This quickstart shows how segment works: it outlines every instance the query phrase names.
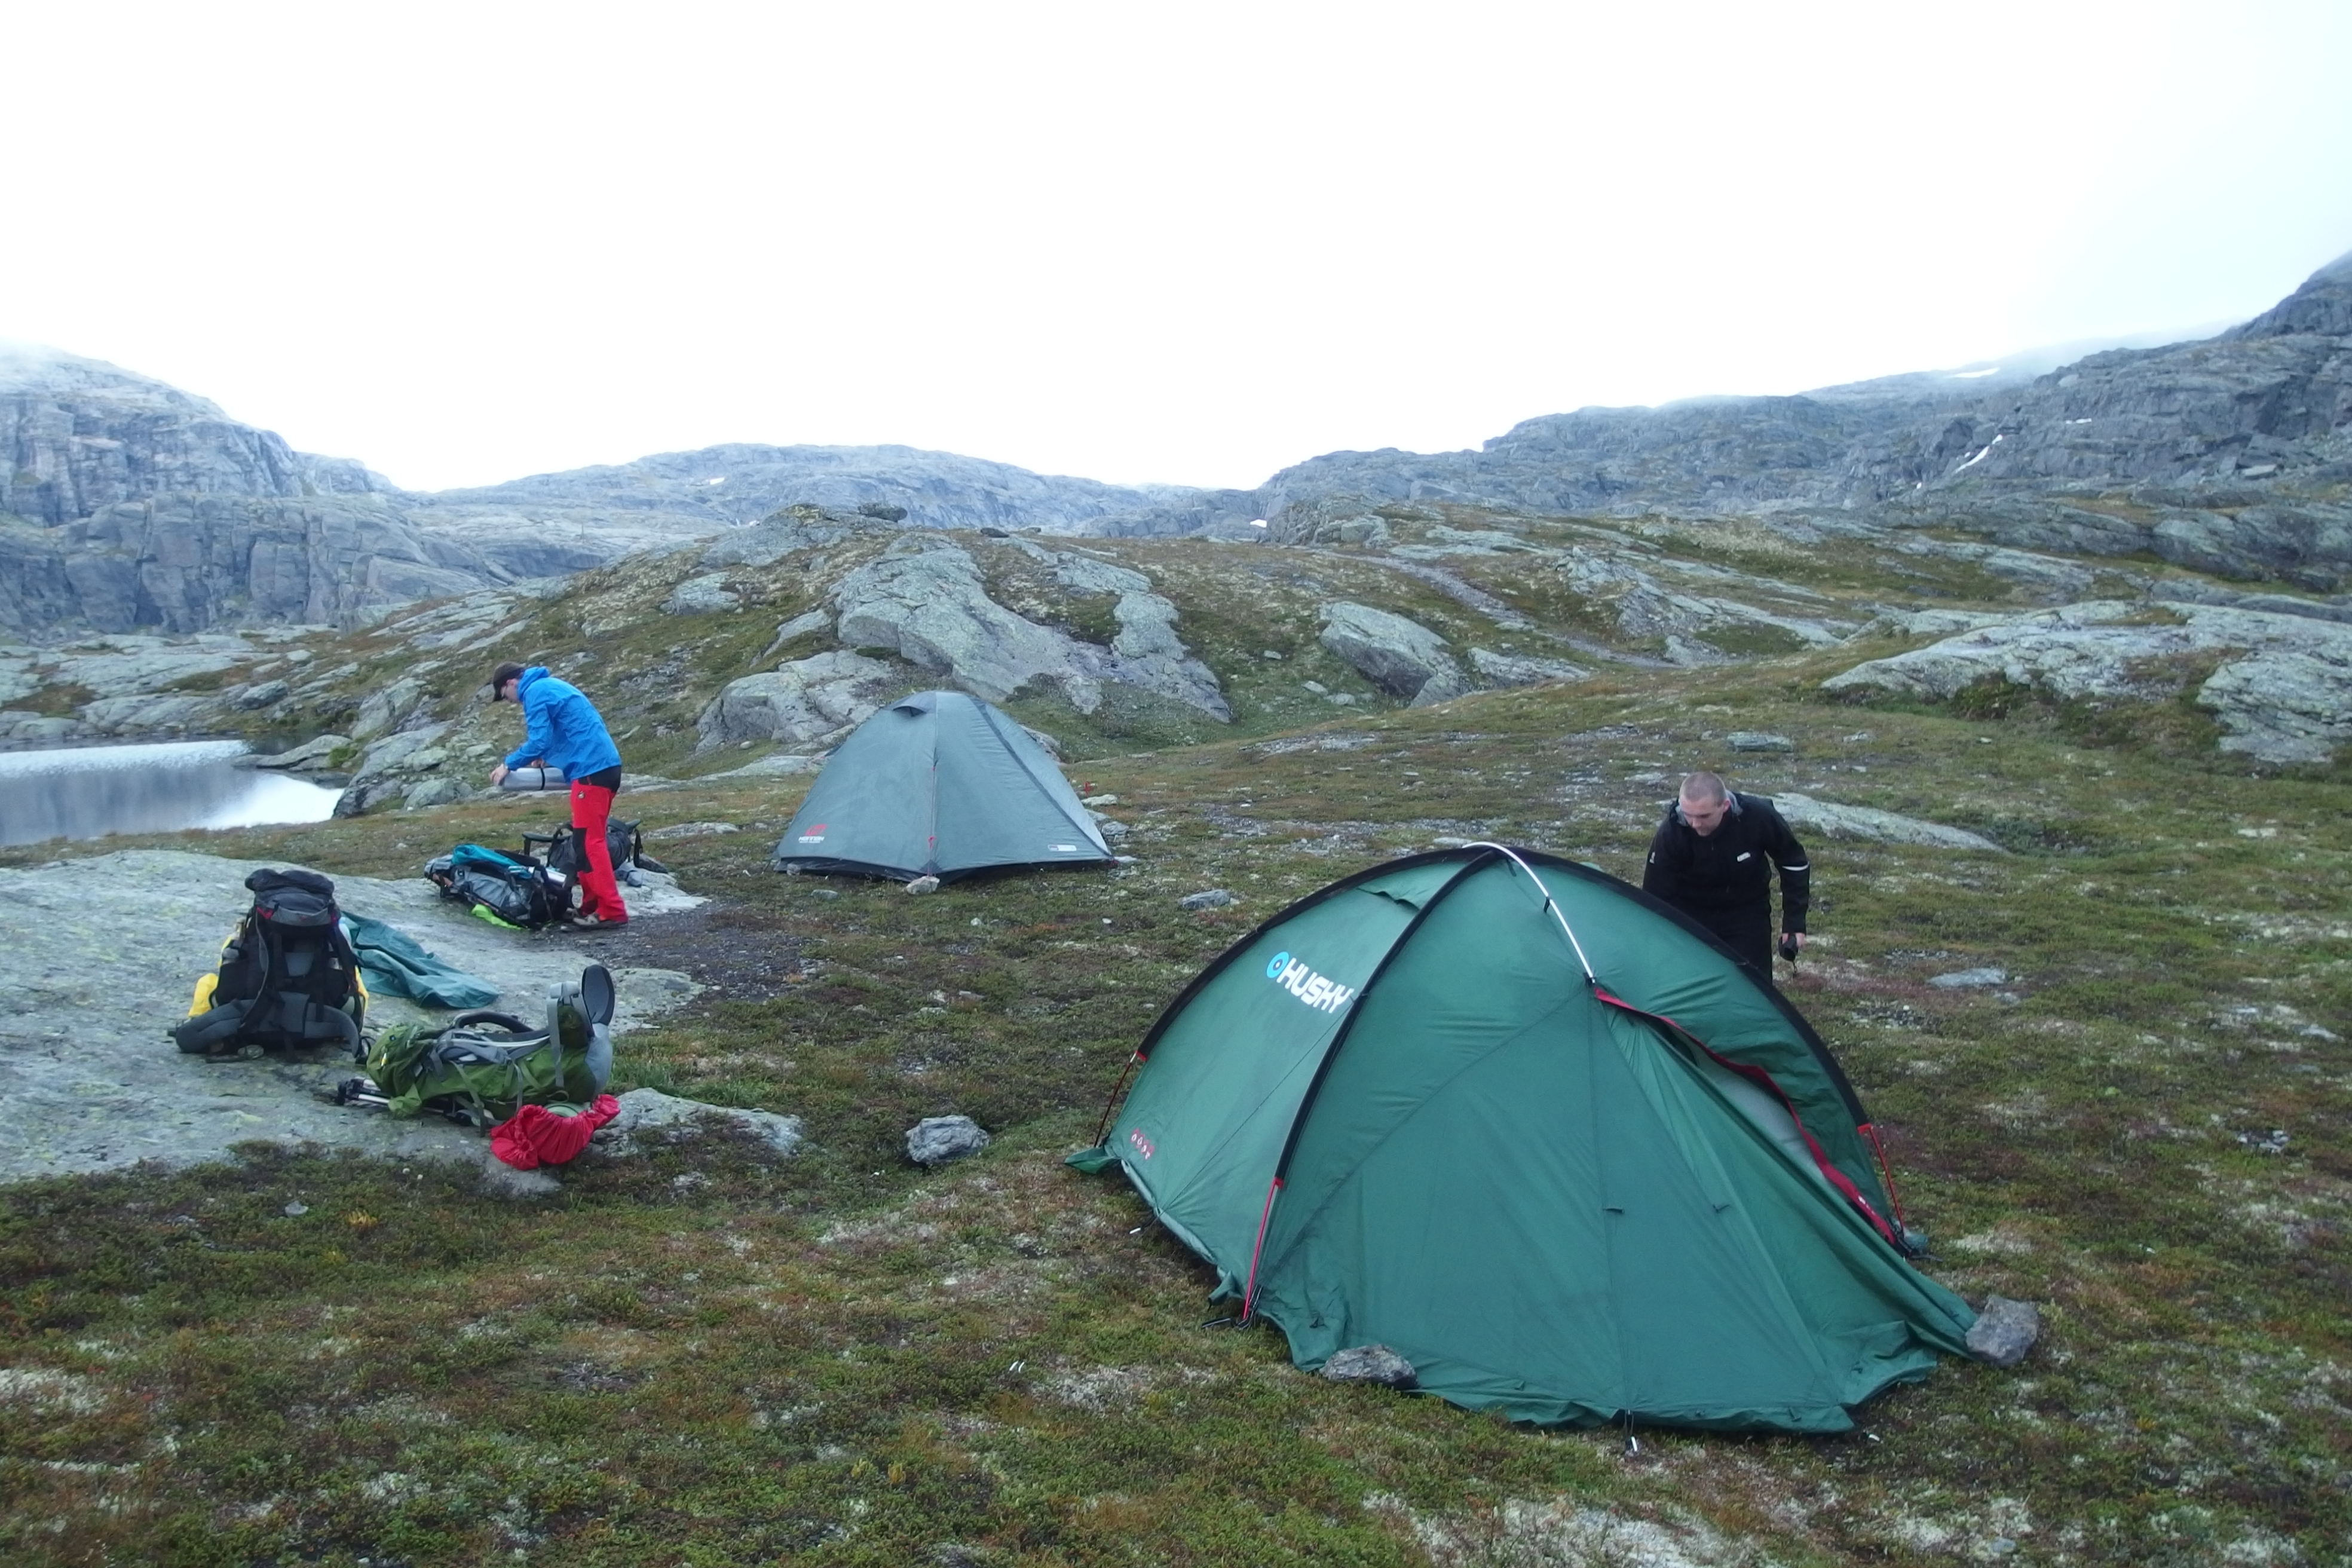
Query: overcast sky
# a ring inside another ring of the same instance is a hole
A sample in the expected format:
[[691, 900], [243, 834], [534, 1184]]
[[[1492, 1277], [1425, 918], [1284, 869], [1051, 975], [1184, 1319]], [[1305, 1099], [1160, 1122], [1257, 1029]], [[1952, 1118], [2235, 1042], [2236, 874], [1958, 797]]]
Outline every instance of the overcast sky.
[[723, 442], [909, 443], [1108, 479], [1243, 486], [1326, 449], [1469, 447], [1535, 414], [1719, 392], [1775, 392], [1977, 360], [2042, 343], [2243, 319], [2352, 245], [2352, 6], [2340, 0], [2115, 5], [1282, 4], [429, 5], [58, 5], [12, 9], [0, 129], [14, 150], [0, 253], [0, 331], [163, 377], [310, 451], [361, 458], [407, 487], [442, 488]]

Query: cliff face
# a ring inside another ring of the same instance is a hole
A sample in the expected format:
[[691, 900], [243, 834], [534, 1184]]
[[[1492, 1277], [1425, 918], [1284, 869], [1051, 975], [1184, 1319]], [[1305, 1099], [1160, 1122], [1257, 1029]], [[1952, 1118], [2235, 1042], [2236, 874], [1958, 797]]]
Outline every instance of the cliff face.
[[395, 487], [355, 461], [298, 455], [277, 435], [241, 425], [207, 400], [97, 361], [0, 344], [0, 510], [40, 525], [58, 526], [113, 506], [173, 493], [279, 498], [394, 492]]
[[1159, 504], [1180, 490], [1118, 487], [909, 447], [719, 447], [440, 494], [406, 493], [357, 462], [295, 452], [278, 435], [238, 423], [207, 400], [105, 363], [45, 350], [0, 347], [0, 632], [34, 637], [68, 632], [197, 632], [216, 626], [288, 622], [350, 624], [408, 601], [578, 572], [636, 551], [720, 533], [799, 502], [829, 505], [922, 528], [1034, 528], [1066, 533], [1105, 513]]

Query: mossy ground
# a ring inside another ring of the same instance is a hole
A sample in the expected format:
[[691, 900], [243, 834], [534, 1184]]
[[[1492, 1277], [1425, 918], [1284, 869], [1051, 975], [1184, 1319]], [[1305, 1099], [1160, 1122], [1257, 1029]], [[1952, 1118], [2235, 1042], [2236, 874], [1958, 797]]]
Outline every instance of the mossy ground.
[[[714, 907], [614, 938], [620, 952], [702, 968], [714, 989], [623, 1052], [622, 1081], [804, 1116], [814, 1146], [784, 1163], [720, 1137], [566, 1172], [562, 1195], [529, 1209], [482, 1199], [470, 1174], [258, 1149], [240, 1167], [33, 1184], [0, 1199], [0, 1558], [41, 1563], [1323, 1563], [1612, 1562], [1614, 1549], [1530, 1535], [1512, 1504], [1559, 1500], [1661, 1523], [1730, 1562], [2011, 1561], [2137, 1563], [2341, 1562], [2352, 1548], [2352, 921], [2339, 884], [2352, 838], [2345, 768], [2282, 774], [2221, 756], [2188, 703], [2077, 712], [2021, 700], [1972, 715], [1820, 700], [1816, 682], [1852, 657], [1622, 676], [1400, 711], [1265, 710], [1318, 731], [1097, 757], [1074, 770], [1129, 826], [1134, 868], [961, 883], [930, 897], [765, 869], [798, 785], [699, 783], [622, 799], [650, 822], [737, 824], [656, 847]], [[1785, 985], [1837, 1050], [1890, 1140], [1906, 1208], [1938, 1238], [1931, 1270], [1955, 1289], [2040, 1302], [2045, 1339], [2015, 1372], [1954, 1363], [1866, 1407], [1856, 1433], [1822, 1440], [1547, 1433], [1295, 1373], [1273, 1332], [1202, 1327], [1210, 1277], [1118, 1182], [1068, 1173], [1135, 1041], [1187, 976], [1246, 928], [1326, 880], [1441, 836], [1528, 842], [1632, 875], [1675, 773], [1714, 763], [1759, 790], [1790, 789], [1978, 828], [2015, 851], [2000, 857], [1816, 840], [1817, 939]], [[504, 842], [556, 805], [497, 803], [193, 840], [213, 850], [393, 876], [460, 837]], [[918, 1117], [968, 1112], [998, 1134], [983, 1156], [932, 1175], [907, 1166], [898, 1138]], [[1721, 749], [1730, 730], [1773, 730], [1797, 750], [1748, 760]], [[1948, 992], [1932, 975], [1987, 964], [2009, 972], [2000, 988]], [[1176, 899], [1213, 885], [1241, 895], [1234, 909], [1192, 915]], [[1260, 618], [1234, 617], [1232, 637], [1296, 658]]]
[[[30, 1563], [1558, 1563], [1624, 1561], [1633, 1549], [1529, 1527], [1526, 1504], [1562, 1502], [1674, 1530], [1699, 1560], [1798, 1563], [1969, 1559], [2127, 1563], [2343, 1561], [2352, 1547], [2346, 1479], [2352, 921], [2343, 895], [2348, 770], [2259, 771], [2218, 753], [2212, 720], [2189, 698], [2094, 707], [1987, 687], [1942, 708], [1824, 700], [1817, 683], [1857, 655], [1790, 656], [1778, 632], [1713, 632], [1747, 668], [1630, 673], [1402, 711], [1317, 643], [1321, 603], [1352, 597], [1412, 615], [1455, 643], [1554, 657], [1619, 636], [1610, 605], [1520, 553], [1447, 557], [1442, 569], [1570, 643], [1503, 627], [1439, 584], [1363, 551], [1091, 541], [1178, 602], [1186, 643], [1221, 676], [1234, 723], [1118, 689], [1095, 715], [1023, 700], [1013, 710], [1060, 737], [1087, 793], [1116, 793], [1136, 867], [963, 883], [922, 900], [881, 884], [777, 878], [764, 865], [799, 785], [699, 778], [738, 759], [695, 751], [694, 715], [725, 679], [817, 648], [772, 638], [877, 540], [729, 576], [742, 610], [669, 617], [656, 606], [698, 566], [690, 553], [617, 563], [525, 610], [496, 641], [419, 675], [468, 769], [512, 742], [513, 715], [468, 695], [488, 657], [542, 658], [588, 675], [635, 772], [688, 777], [679, 788], [624, 795], [622, 816], [737, 826], [655, 846], [713, 906], [612, 938], [617, 955], [697, 971], [710, 989], [623, 1054], [621, 1082], [803, 1115], [813, 1146], [788, 1163], [716, 1136], [625, 1164], [580, 1163], [543, 1207], [492, 1204], [466, 1174], [258, 1148], [239, 1168], [34, 1184], [0, 1194], [0, 1557]], [[1998, 857], [1818, 841], [1816, 942], [1785, 984], [1833, 1045], [1891, 1139], [1899, 1182], [1948, 1284], [2042, 1302], [2045, 1342], [2016, 1373], [1954, 1364], [1869, 1406], [1856, 1435], [1819, 1440], [1547, 1434], [1295, 1373], [1276, 1335], [1202, 1328], [1210, 1278], [1118, 1184], [1066, 1172], [1138, 1037], [1200, 964], [1286, 901], [1365, 864], [1446, 837], [1527, 842], [1632, 875], [1675, 774], [1707, 764], [1760, 791], [1792, 789], [1975, 828], [2012, 851]], [[1968, 563], [1870, 549], [1801, 550], [1765, 530], [1487, 518], [1453, 510], [1446, 524], [1775, 580], [1784, 612], [1864, 619], [1889, 599], [2014, 605], [2011, 586]], [[562, 803], [516, 798], [166, 843], [395, 877], [460, 839], [512, 844]], [[340, 679], [310, 719], [323, 728], [419, 664], [394, 626], [313, 644]], [[902, 1159], [908, 1124], [953, 1110], [998, 1133], [978, 1161], [925, 1176]], [[1114, 634], [1108, 598], [1055, 600], [1005, 545], [991, 584], [1090, 641]], [[1932, 975], [1990, 964], [2011, 976], [1996, 990], [1942, 991]], [[1793, 754], [1727, 756], [1731, 730], [1787, 734]], [[1174, 900], [1215, 885], [1242, 901], [1196, 915]], [[49, 689], [33, 706], [65, 712], [89, 694]]]

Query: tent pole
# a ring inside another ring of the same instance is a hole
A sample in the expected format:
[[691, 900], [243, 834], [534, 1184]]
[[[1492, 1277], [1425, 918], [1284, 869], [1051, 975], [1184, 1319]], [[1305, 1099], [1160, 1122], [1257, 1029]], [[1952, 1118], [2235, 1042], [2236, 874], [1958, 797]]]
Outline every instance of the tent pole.
[[1597, 977], [1578, 939], [1542, 882], [1518, 854], [1508, 847], [1482, 841], [1465, 847], [1491, 850], [1507, 858], [1528, 877], [1544, 897], [1544, 910], [1551, 915], [1565, 935], [1576, 956], [1589, 984], [1597, 984]]

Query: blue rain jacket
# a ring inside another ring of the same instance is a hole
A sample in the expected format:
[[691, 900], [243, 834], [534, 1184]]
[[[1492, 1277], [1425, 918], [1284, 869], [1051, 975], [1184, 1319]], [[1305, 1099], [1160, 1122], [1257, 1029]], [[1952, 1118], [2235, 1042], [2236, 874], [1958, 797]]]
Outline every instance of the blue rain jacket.
[[545, 667], [530, 667], [518, 678], [518, 696], [526, 716], [527, 734], [522, 743], [503, 760], [510, 770], [536, 759], [564, 773], [572, 781], [621, 764], [620, 753], [594, 707], [578, 689], [552, 676]]

